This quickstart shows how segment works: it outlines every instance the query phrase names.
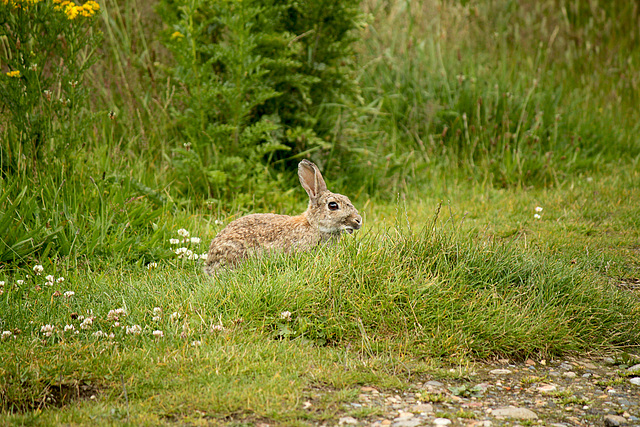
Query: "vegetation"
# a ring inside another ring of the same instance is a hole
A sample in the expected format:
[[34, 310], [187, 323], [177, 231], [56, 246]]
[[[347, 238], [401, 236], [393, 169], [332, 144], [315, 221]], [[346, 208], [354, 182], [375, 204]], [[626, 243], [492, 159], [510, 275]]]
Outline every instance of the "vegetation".
[[[343, 1], [175, 0], [89, 2], [82, 6], [60, 1], [0, 0], [0, 418], [3, 424], [213, 422], [234, 419], [249, 423], [266, 419], [288, 424], [332, 420], [363, 384], [402, 389], [410, 379], [448, 364], [498, 356], [518, 359], [639, 349], [640, 307], [638, 303], [640, 220], [639, 116], [640, 50], [637, 5], [624, 1], [452, 2], [366, 1], [359, 5]], [[215, 233], [236, 216], [255, 211], [302, 212], [306, 198], [296, 182], [295, 163], [306, 156], [319, 164], [333, 190], [349, 195], [365, 218], [365, 229], [336, 245], [308, 253], [257, 259], [213, 279], [201, 273], [201, 257]]]

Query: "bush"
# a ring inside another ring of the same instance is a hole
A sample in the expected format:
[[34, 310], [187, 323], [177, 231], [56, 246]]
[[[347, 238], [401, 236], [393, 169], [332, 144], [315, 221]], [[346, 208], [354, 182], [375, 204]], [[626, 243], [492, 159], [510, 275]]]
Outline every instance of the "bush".
[[[3, 48], [0, 52], [0, 105], [6, 114], [0, 115], [1, 132], [6, 143], [0, 147], [0, 164], [3, 174], [23, 172], [29, 167], [37, 171], [36, 162], [71, 153], [82, 140], [81, 131], [86, 122], [81, 117], [87, 93], [83, 86], [83, 75], [93, 62], [93, 54], [102, 35], [92, 29], [99, 11], [99, 4], [91, 0], [80, 6], [68, 1], [14, 0], [0, 0], [0, 38], [3, 42]], [[42, 155], [45, 147], [51, 151], [50, 155]]]
[[241, 192], [255, 198], [272, 191], [275, 179], [265, 165], [332, 148], [317, 117], [321, 106], [354, 93], [356, 88], [351, 71], [352, 43], [360, 14], [357, 5], [350, 2], [333, 0], [315, 1], [231, 0], [211, 2], [200, 0], [162, 0], [158, 9], [166, 25], [165, 42], [176, 62], [167, 68], [179, 90], [174, 111], [176, 137], [181, 143], [175, 151], [173, 159], [177, 182], [182, 183], [183, 190], [217, 199], [235, 197]]

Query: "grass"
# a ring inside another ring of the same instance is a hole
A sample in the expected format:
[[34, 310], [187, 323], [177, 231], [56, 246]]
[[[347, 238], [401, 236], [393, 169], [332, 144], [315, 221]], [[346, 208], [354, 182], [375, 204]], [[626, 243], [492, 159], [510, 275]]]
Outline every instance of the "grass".
[[[174, 88], [161, 71], [171, 59], [156, 37], [162, 25], [149, 4], [103, 2], [105, 42], [100, 60], [92, 70], [92, 103], [98, 114], [85, 147], [73, 159], [41, 158], [37, 174], [0, 178], [0, 282], [0, 331], [11, 331], [0, 343], [0, 424], [54, 424], [273, 423], [298, 425], [336, 421], [339, 413], [365, 419], [373, 414], [343, 405], [357, 399], [360, 386], [371, 385], [384, 390], [401, 390], [426, 377], [452, 374], [440, 368], [501, 356], [513, 359], [639, 351], [640, 341], [638, 286], [640, 279], [640, 187], [637, 96], [638, 32], [633, 9], [613, 20], [608, 6], [581, 10], [580, 2], [548, 1], [517, 7], [505, 3], [367, 2], [362, 6], [372, 17], [358, 45], [357, 67], [363, 102], [335, 107], [341, 114], [329, 115], [336, 145], [327, 177], [331, 188], [349, 195], [365, 218], [365, 228], [336, 246], [307, 253], [253, 260], [213, 280], [202, 273], [198, 262], [177, 258], [170, 240], [184, 227], [203, 242], [187, 246], [202, 254], [222, 224], [248, 211], [302, 212], [306, 202], [292, 172], [265, 168], [265, 177], [292, 185], [268, 199], [242, 194], [234, 201], [210, 200], [194, 192], [174, 170], [173, 155], [184, 146], [170, 127]], [[66, 279], [47, 287], [44, 277], [49, 274]], [[109, 320], [109, 311], [121, 308], [127, 313]], [[81, 329], [82, 317], [94, 319], [90, 329]], [[56, 327], [49, 338], [40, 329], [48, 324]], [[42, 263], [45, 273], [35, 277], [32, 267]], [[432, 394], [424, 399], [436, 403], [447, 397]], [[118, 112], [115, 121], [107, 117], [109, 109]], [[139, 324], [140, 335], [126, 332]], [[63, 330], [71, 324], [78, 333]]]

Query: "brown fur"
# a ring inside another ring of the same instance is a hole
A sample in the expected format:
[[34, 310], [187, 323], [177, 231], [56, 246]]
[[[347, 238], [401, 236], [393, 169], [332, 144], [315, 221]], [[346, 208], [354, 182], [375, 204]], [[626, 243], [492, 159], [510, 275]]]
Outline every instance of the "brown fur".
[[[309, 205], [305, 212], [297, 216], [269, 214], [253, 214], [242, 217], [230, 223], [212, 240], [204, 269], [207, 274], [213, 274], [222, 267], [232, 267], [250, 256], [276, 251], [288, 252], [294, 250], [306, 250], [330, 240], [338, 240], [343, 230], [353, 232], [361, 227], [362, 218], [346, 196], [329, 192], [317, 166], [308, 160], [304, 160], [299, 163], [298, 172], [301, 184], [309, 196]], [[330, 203], [337, 203], [338, 209], [331, 209]]]

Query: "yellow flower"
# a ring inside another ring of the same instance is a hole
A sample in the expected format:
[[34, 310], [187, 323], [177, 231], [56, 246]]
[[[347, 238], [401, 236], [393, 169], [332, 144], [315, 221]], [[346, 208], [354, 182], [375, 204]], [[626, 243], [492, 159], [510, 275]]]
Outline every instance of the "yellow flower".
[[171, 35], [171, 39], [179, 39], [184, 38], [184, 35], [178, 31], [176, 31]]
[[20, 72], [19, 70], [15, 70], [13, 71], [8, 72], [5, 74], [9, 77], [14, 77], [19, 78], [20, 76]]
[[83, 5], [85, 6], [83, 7], [92, 9], [94, 12], [99, 10], [100, 8], [99, 4], [96, 2], [92, 0], [90, 0]]
[[65, 14], [66, 14], [68, 19], [71, 20], [75, 19], [77, 16], [79, 12], [78, 7], [74, 5], [68, 5], [65, 10]]

